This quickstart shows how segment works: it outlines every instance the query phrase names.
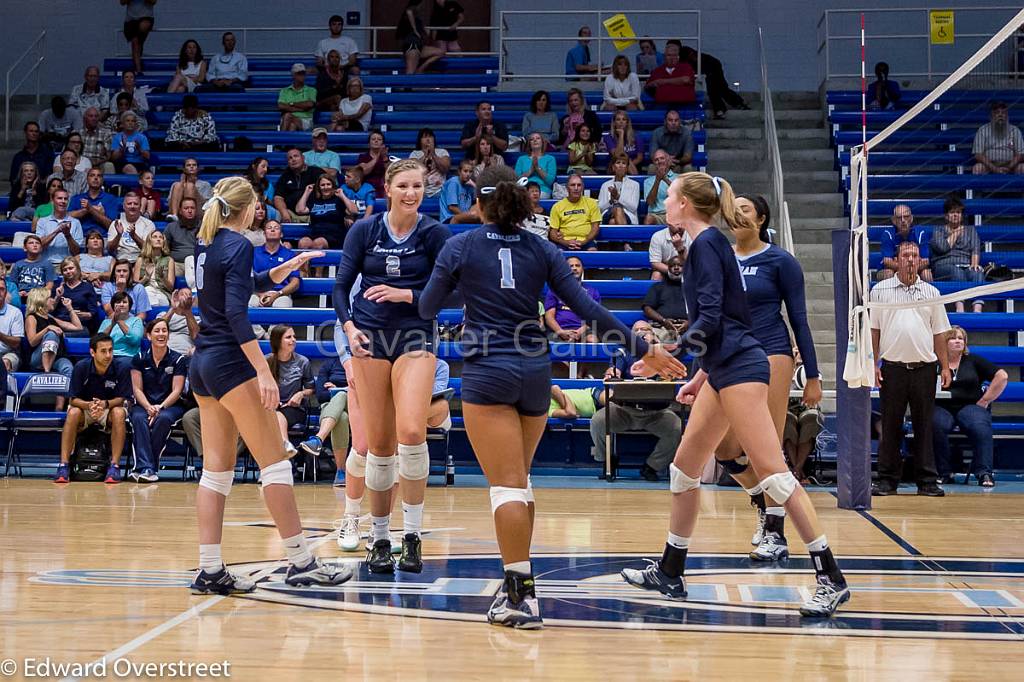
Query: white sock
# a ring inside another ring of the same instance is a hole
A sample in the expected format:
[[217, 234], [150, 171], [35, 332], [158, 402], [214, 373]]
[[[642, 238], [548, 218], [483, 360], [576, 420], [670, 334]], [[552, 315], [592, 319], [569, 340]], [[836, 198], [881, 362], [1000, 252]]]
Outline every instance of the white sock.
[[828, 544], [826, 536], [824, 534], [806, 544], [808, 552], [821, 552], [828, 548]]
[[752, 497], [763, 492], [763, 490], [759, 482], [753, 487], [748, 489], [744, 489], [747, 494]]
[[209, 573], [214, 573], [220, 570], [223, 566], [221, 548], [221, 544], [201, 544], [199, 547], [199, 568]]
[[508, 563], [503, 566], [505, 572], [511, 572], [523, 575], [531, 575], [532, 571], [531, 563], [529, 560], [523, 561]]
[[361, 512], [361, 505], [362, 497], [356, 498], [345, 497], [345, 515], [351, 515], [358, 516]]
[[391, 516], [389, 514], [382, 517], [371, 516], [372, 526], [372, 534], [371, 536], [374, 541], [385, 539], [390, 539], [390, 524]]
[[766, 514], [769, 515], [781, 517], [785, 517], [786, 515], [785, 508], [780, 506], [776, 507], [768, 506], [770, 507], [766, 507]]
[[407, 534], [412, 533], [419, 535], [422, 528], [422, 523], [424, 503], [414, 504], [409, 504], [402, 502], [403, 516], [403, 532]]
[[677, 535], [669, 531], [667, 539], [667, 544], [678, 549], [688, 549], [690, 538]]
[[288, 559], [291, 564], [300, 568], [306, 567], [312, 562], [313, 558], [309, 550], [305, 535], [302, 532], [289, 538], [282, 538]]

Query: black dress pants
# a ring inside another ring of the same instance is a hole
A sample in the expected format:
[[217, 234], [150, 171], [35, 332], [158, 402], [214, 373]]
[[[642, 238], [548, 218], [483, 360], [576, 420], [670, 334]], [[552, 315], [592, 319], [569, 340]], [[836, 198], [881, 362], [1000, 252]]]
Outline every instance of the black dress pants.
[[937, 376], [937, 363], [926, 363], [912, 369], [904, 365], [883, 360], [880, 393], [882, 431], [878, 455], [878, 471], [880, 481], [895, 486], [899, 483], [902, 470], [900, 447], [902, 441], [904, 417], [909, 404], [914, 435], [913, 450], [915, 468], [915, 478], [918, 486], [936, 483], [938, 477], [935, 465], [932, 436], [932, 426]]

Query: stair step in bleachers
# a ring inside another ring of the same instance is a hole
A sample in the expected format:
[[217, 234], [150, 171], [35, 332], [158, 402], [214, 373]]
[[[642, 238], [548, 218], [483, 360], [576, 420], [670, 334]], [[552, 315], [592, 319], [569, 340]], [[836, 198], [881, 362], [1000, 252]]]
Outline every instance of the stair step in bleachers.
[[[495, 73], [468, 73], [394, 74], [374, 74], [361, 76], [364, 86], [368, 90], [391, 88], [400, 88], [414, 90], [443, 88], [450, 89], [485, 89], [498, 86], [499, 76]], [[292, 80], [289, 73], [280, 74], [258, 74], [250, 76], [250, 87], [279, 90], [291, 84]], [[159, 76], [145, 75], [135, 79], [138, 87], [164, 88], [169, 84], [170, 76]], [[100, 76], [101, 87], [117, 89], [122, 84], [119, 76]], [[304, 84], [315, 87], [316, 81], [316, 73], [308, 73]]]
[[[292, 57], [247, 57], [248, 69], [252, 73], [281, 71], [287, 73], [295, 62], [302, 62], [310, 72], [316, 70], [316, 62], [307, 55], [296, 55]], [[432, 64], [435, 71], [485, 71], [498, 69], [498, 57], [480, 57], [445, 57]], [[358, 60], [361, 70], [378, 71], [405, 70], [405, 62], [403, 58], [380, 57], [364, 57]], [[177, 58], [144, 58], [143, 69], [145, 73], [167, 73], [168, 77], [174, 73], [177, 67]], [[135, 69], [131, 58], [108, 58], [103, 61], [103, 71], [116, 74], [126, 70]]]

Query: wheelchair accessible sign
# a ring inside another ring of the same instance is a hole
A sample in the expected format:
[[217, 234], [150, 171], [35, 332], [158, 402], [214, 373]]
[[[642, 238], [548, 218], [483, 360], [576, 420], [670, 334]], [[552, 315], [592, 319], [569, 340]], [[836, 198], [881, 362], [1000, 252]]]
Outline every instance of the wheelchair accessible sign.
[[954, 12], [950, 10], [933, 10], [929, 12], [930, 20], [930, 42], [934, 45], [949, 45], [954, 43]]

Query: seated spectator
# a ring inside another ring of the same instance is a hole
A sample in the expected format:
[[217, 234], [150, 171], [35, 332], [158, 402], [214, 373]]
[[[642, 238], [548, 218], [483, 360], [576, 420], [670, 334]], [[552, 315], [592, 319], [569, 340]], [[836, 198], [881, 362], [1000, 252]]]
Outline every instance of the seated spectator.
[[93, 229], [107, 230], [115, 217], [119, 215], [122, 201], [117, 197], [105, 191], [104, 186], [104, 172], [99, 168], [92, 168], [86, 173], [87, 189], [82, 193], [72, 196], [69, 203], [70, 215], [80, 222], [83, 232], [87, 232]]
[[418, 133], [415, 149], [408, 158], [417, 160], [426, 168], [425, 189], [425, 196], [430, 197], [436, 196], [440, 193], [449, 171], [451, 159], [447, 150], [437, 147], [435, 133], [429, 128], [421, 128]]
[[168, 204], [169, 217], [176, 216], [180, 210], [180, 205], [183, 199], [191, 198], [200, 206], [212, 197], [213, 189], [209, 182], [199, 177], [200, 167], [197, 159], [193, 157], [187, 157], [184, 161], [181, 174], [178, 180], [171, 185]]
[[636, 72], [638, 76], [650, 75], [653, 70], [662, 65], [665, 56], [657, 50], [656, 42], [648, 38], [639, 40], [639, 53], [635, 56], [636, 66]]
[[[262, 246], [267, 242], [264, 233], [264, 227], [269, 220], [274, 220], [268, 216], [268, 209], [262, 202], [258, 202], [255, 208], [253, 220], [249, 227], [243, 232], [243, 236], [256, 248]], [[189, 282], [189, 286], [194, 288], [194, 276]], [[187, 279], [190, 276], [186, 274]]]
[[920, 255], [919, 274], [924, 281], [932, 282], [932, 275], [929, 265], [929, 236], [927, 231], [914, 225], [914, 218], [910, 206], [906, 204], [898, 204], [894, 209], [891, 220], [893, 227], [884, 229], [880, 241], [880, 249], [882, 260], [882, 267], [876, 274], [876, 279], [881, 280], [893, 277], [898, 269], [897, 258], [899, 244], [905, 241], [912, 241], [918, 244]]
[[280, 131], [304, 131], [312, 128], [314, 110], [317, 99], [316, 90], [305, 84], [306, 68], [303, 63], [296, 63], [291, 66], [292, 84], [280, 90], [277, 103], [278, 110], [282, 113], [280, 124]]
[[53, 209], [53, 196], [58, 190], [63, 189], [63, 183], [59, 178], [49, 177], [45, 184], [47, 195], [49, 199], [46, 203], [38, 205], [33, 216], [33, 230], [39, 219], [52, 215]]
[[309, 398], [314, 392], [314, 379], [309, 359], [295, 351], [296, 341], [293, 328], [287, 325], [276, 325], [271, 329], [270, 336], [271, 353], [266, 356], [270, 370], [279, 387], [280, 403], [276, 410], [278, 423], [282, 440], [288, 442], [288, 429], [306, 425]]
[[60, 154], [60, 169], [47, 177], [47, 181], [53, 178], [60, 179], [65, 190], [71, 195], [82, 193], [87, 190], [87, 178], [85, 173], [77, 169], [78, 161], [78, 155], [74, 150], [66, 149]]
[[79, 262], [83, 278], [98, 291], [111, 277], [114, 258], [105, 254], [105, 242], [103, 233], [98, 230], [94, 229], [87, 232], [85, 239], [85, 252], [79, 255]]
[[553, 148], [553, 143], [559, 139], [560, 133], [560, 128], [557, 115], [551, 109], [549, 92], [540, 90], [533, 93], [528, 112], [524, 114], [521, 125], [520, 134], [528, 140], [533, 133], [538, 133], [542, 136], [546, 148]]
[[61, 189], [54, 193], [53, 202], [54, 206], [52, 215], [41, 219], [37, 222], [35, 235], [40, 237], [43, 251], [42, 256], [50, 262], [55, 267], [65, 258], [69, 256], [77, 256], [84, 238], [81, 223], [68, 213], [69, 200], [68, 191]]
[[346, 202], [343, 192], [339, 189], [334, 177], [324, 172], [317, 180], [315, 185], [307, 185], [296, 206], [295, 213], [309, 217], [310, 234], [301, 238], [298, 243], [299, 249], [341, 249], [347, 231], [346, 218], [350, 202]]
[[[82, 135], [78, 132], [72, 131], [67, 137], [67, 139], [61, 151], [70, 150], [74, 151], [78, 159], [75, 169], [87, 174], [92, 167], [91, 160], [83, 155], [84, 145]], [[51, 171], [56, 173], [61, 170], [61, 165], [60, 154], [54, 160]]]
[[113, 297], [120, 293], [128, 294], [129, 312], [144, 321], [151, 308], [148, 296], [144, 287], [133, 279], [133, 268], [130, 262], [118, 259], [114, 263], [111, 273], [111, 279], [102, 285], [100, 294], [102, 307], [108, 318], [114, 316]]
[[[59, 265], [62, 282], [52, 290], [52, 296], [60, 305], [54, 308], [54, 315], [65, 322], [71, 322], [71, 313], [73, 309], [84, 328], [80, 333], [66, 332], [65, 336], [89, 336], [97, 331], [99, 324], [98, 314], [99, 308], [99, 297], [94, 287], [83, 279], [81, 269], [77, 259], [73, 257], [67, 257]], [[65, 301], [71, 304], [66, 306]]]
[[112, 132], [106, 127], [100, 124], [99, 110], [94, 107], [88, 107], [83, 114], [83, 127], [81, 131], [83, 143], [83, 156], [89, 159], [91, 166], [102, 169], [106, 173], [114, 173], [114, 168], [111, 162]]
[[557, 177], [557, 167], [555, 159], [552, 155], [546, 153], [547, 143], [540, 132], [532, 132], [527, 139], [527, 153], [517, 159], [514, 170], [518, 178], [525, 178], [538, 185], [541, 198], [546, 200], [551, 197], [553, 186]]
[[699, 69], [704, 76], [707, 96], [712, 108], [714, 119], [723, 119], [729, 106], [740, 109], [746, 110], [750, 108], [739, 94], [732, 90], [724, 73], [724, 68], [720, 60], [705, 52], [700, 52], [698, 65], [698, 52], [690, 47], [683, 47], [680, 52], [682, 62], [688, 64], [697, 75]]
[[207, 65], [204, 60], [202, 50], [196, 40], [188, 39], [182, 45], [180, 49], [175, 73], [167, 88], [167, 93], [177, 93], [192, 92], [206, 81], [207, 71]]
[[332, 449], [339, 475], [335, 478], [335, 486], [344, 483], [344, 468], [348, 453], [350, 440], [348, 407], [347, 376], [341, 360], [336, 355], [321, 363], [314, 382], [315, 395], [320, 406], [320, 419], [317, 433], [301, 443], [298, 448], [310, 455], [317, 456], [321, 454], [325, 440], [330, 436]]
[[162, 193], [154, 188], [155, 184], [155, 176], [151, 169], [141, 171], [138, 175], [139, 184], [134, 190], [140, 197], [142, 207], [141, 209], [142, 215], [152, 220], [156, 220], [162, 215]]
[[551, 399], [548, 416], [552, 418], [569, 420], [582, 419], [589, 419], [593, 417], [599, 407], [604, 405], [604, 389], [596, 388], [564, 389], [553, 383], [551, 389]]
[[602, 109], [609, 111], [620, 109], [637, 110], [643, 109], [641, 98], [641, 86], [638, 76], [631, 72], [630, 60], [625, 55], [619, 54], [613, 60], [611, 70], [604, 83], [603, 100]]
[[111, 108], [111, 99], [109, 89], [100, 86], [100, 68], [94, 65], [86, 67], [84, 74], [84, 82], [73, 87], [67, 104], [82, 113], [90, 107], [94, 107], [99, 111], [101, 119], [106, 118]]
[[309, 218], [303, 218], [295, 213], [296, 206], [307, 186], [314, 184], [324, 172], [320, 167], [307, 165], [304, 157], [297, 147], [289, 147], [286, 153], [287, 168], [281, 173], [274, 186], [274, 206], [283, 222], [307, 222]]
[[0, 280], [6, 285], [6, 293], [4, 297], [0, 297], [0, 306], [4, 303], [12, 304], [21, 311], [23, 305], [17, 286], [13, 279], [9, 276], [9, 267], [0, 259]]
[[640, 173], [644, 158], [644, 146], [642, 140], [636, 135], [630, 118], [626, 111], [618, 110], [613, 116], [610, 130], [604, 134], [598, 146], [598, 151], [608, 153], [621, 152], [626, 154], [628, 158], [628, 165], [627, 172], [632, 175]]
[[1024, 137], [1018, 127], [1008, 123], [1008, 108], [1005, 102], [997, 101], [990, 106], [990, 122], [980, 127], [974, 138], [972, 149], [975, 159], [973, 174], [1017, 174], [1024, 173]]
[[889, 65], [885, 62], [877, 62], [874, 68], [876, 80], [868, 89], [867, 107], [871, 110], [893, 110], [901, 98], [901, 91], [898, 82], [889, 79]]
[[21, 164], [27, 161], [35, 163], [41, 174], [50, 168], [55, 155], [49, 146], [41, 143], [41, 133], [38, 123], [34, 121], [29, 121], [23, 127], [25, 142], [23, 148], [14, 155], [11, 162], [9, 177], [9, 182], [13, 186], [20, 172]]
[[207, 73], [207, 82], [201, 89], [206, 90], [225, 92], [243, 92], [249, 79], [247, 58], [244, 54], [235, 51], [236, 43], [236, 36], [229, 31], [222, 34], [222, 42], [223, 52], [212, 58]]
[[597, 150], [597, 140], [588, 124], [582, 123], [576, 131], [576, 139], [568, 145], [569, 164], [568, 169], [568, 174], [591, 175], [596, 175], [593, 165]]
[[[935, 281], [946, 281], [980, 283], [984, 282], [984, 273], [980, 262], [981, 244], [976, 228], [971, 224], [964, 222], [964, 205], [959, 199], [949, 198], [944, 203], [945, 224], [933, 228], [931, 240], [929, 245], [931, 270]], [[974, 301], [974, 312], [981, 312], [983, 308], [983, 301]], [[962, 301], [956, 304], [957, 312], [963, 312], [964, 306]]]
[[342, 98], [346, 96], [347, 75], [341, 64], [341, 60], [339, 52], [333, 49], [328, 52], [325, 64], [317, 66], [317, 77], [315, 87], [317, 95], [316, 111], [335, 112]]
[[[597, 410], [590, 422], [590, 432], [594, 446], [593, 455], [595, 461], [604, 462], [606, 455], [605, 435], [607, 430], [613, 433], [628, 431], [644, 431], [657, 437], [657, 443], [641, 469], [641, 477], [649, 481], [658, 481], [673, 459], [682, 431], [682, 421], [673, 408], [673, 401], [669, 400], [662, 404], [648, 402], [632, 404], [617, 402], [609, 420], [607, 406]], [[624, 354], [616, 354], [604, 377], [605, 381], [627, 381], [633, 378], [630, 370], [636, 359]], [[633, 332], [644, 337], [650, 343], [658, 342], [648, 322], [639, 319], [633, 326]]]
[[8, 287], [6, 280], [0, 279], [0, 357], [7, 372], [16, 372], [20, 365], [20, 352], [22, 342], [25, 336], [24, 319], [22, 311], [8, 300]]
[[137, 114], [140, 119], [144, 119], [148, 113], [149, 109], [147, 94], [149, 89], [148, 87], [136, 87], [136, 72], [129, 69], [122, 72], [122, 85], [120, 90], [114, 94], [114, 101], [123, 94], [131, 98], [129, 104], [129, 108]]
[[363, 172], [361, 167], [357, 165], [345, 170], [345, 183], [341, 188], [343, 195], [352, 205], [346, 204], [347, 212], [347, 226], [351, 226], [352, 222], [361, 218], [368, 217], [374, 212], [375, 194], [373, 187], [363, 181]]
[[312, 148], [303, 153], [303, 159], [307, 165], [320, 168], [325, 173], [336, 179], [341, 171], [340, 155], [328, 148], [328, 133], [326, 128], [319, 127], [312, 130]]
[[464, 124], [461, 132], [460, 145], [467, 156], [474, 152], [480, 139], [485, 138], [498, 153], [502, 153], [508, 148], [508, 130], [504, 123], [493, 120], [493, 107], [489, 101], [483, 100], [476, 105], [476, 118]]
[[[800, 480], [802, 485], [806, 485], [810, 482], [805, 471], [805, 465], [816, 443], [817, 436], [822, 431], [823, 419], [820, 408], [805, 406], [802, 398], [790, 398], [787, 412], [783, 438], [783, 448], [786, 459], [794, 475]], [[806, 372], [798, 348], [794, 347], [793, 351], [795, 363], [791, 390], [803, 391], [806, 385]]]
[[478, 140], [474, 150], [473, 158], [474, 162], [473, 177], [474, 183], [480, 175], [487, 168], [497, 167], [505, 165], [504, 159], [500, 152], [496, 152], [495, 149], [487, 137], [482, 137]]
[[677, 109], [683, 107], [694, 105], [696, 101], [695, 78], [694, 69], [687, 63], [680, 61], [680, 48], [674, 44], [667, 44], [665, 49], [664, 60], [663, 64], [652, 71], [646, 85], [646, 89], [653, 92], [654, 101], [661, 107]]
[[663, 149], [671, 158], [672, 169], [678, 172], [684, 172], [690, 169], [694, 150], [693, 139], [688, 127], [683, 125], [679, 113], [673, 109], [665, 114], [664, 124], [653, 132], [651, 138], [651, 149]]
[[130, 372], [135, 404], [131, 408], [129, 415], [132, 424], [135, 466], [129, 477], [140, 483], [158, 482], [159, 458], [165, 447], [170, 430], [182, 417], [185, 411], [181, 401], [188, 369], [188, 362], [183, 356], [168, 347], [169, 329], [167, 320], [159, 318], [147, 324], [145, 334], [151, 345], [132, 358]]
[[677, 175], [672, 169], [670, 155], [663, 149], [657, 148], [652, 157], [652, 175], [647, 177], [644, 182], [643, 193], [648, 210], [644, 223], [649, 225], [658, 224], [667, 224], [665, 202], [670, 185]]
[[160, 316], [168, 322], [169, 334], [168, 344], [169, 348], [186, 357], [190, 357], [193, 353], [195, 346], [194, 342], [199, 332], [198, 322], [192, 310], [193, 302], [192, 290], [184, 286], [172, 294], [170, 308]]
[[77, 109], [68, 107], [66, 100], [58, 95], [51, 98], [51, 107], [41, 112], [38, 122], [42, 135], [42, 141], [49, 144], [56, 149], [62, 149], [70, 133], [82, 129], [83, 123], [82, 113]]
[[135, 115], [136, 119], [136, 130], [141, 133], [145, 133], [148, 128], [148, 121], [144, 116], [140, 115], [132, 109], [132, 97], [126, 93], [119, 93], [114, 99], [115, 107], [107, 118], [102, 124], [112, 136], [119, 132], [124, 132], [124, 118], [126, 114], [131, 113]]
[[369, 130], [372, 117], [373, 107], [372, 97], [364, 92], [363, 81], [357, 76], [350, 78], [346, 86], [347, 96], [339, 100], [338, 109], [332, 116], [332, 129], [336, 131], [361, 132]]
[[644, 315], [650, 323], [654, 335], [663, 343], [673, 343], [688, 327], [688, 316], [681, 283], [683, 268], [683, 257], [675, 254], [665, 262], [666, 270], [662, 279], [653, 283], [646, 293], [642, 306]]
[[440, 222], [457, 224], [464, 223], [470, 224], [481, 222], [478, 212], [471, 211], [476, 207], [475, 186], [472, 179], [475, 162], [471, 159], [463, 159], [459, 165], [458, 174], [447, 179], [443, 186], [440, 201]]
[[533, 211], [530, 217], [518, 226], [523, 230], [529, 232], [545, 240], [549, 240], [550, 224], [550, 220], [546, 214], [543, 207], [540, 203], [541, 199], [541, 186], [536, 182], [531, 181], [527, 183], [526, 190], [527, 194], [531, 201]]
[[591, 56], [589, 44], [592, 34], [590, 26], [582, 26], [578, 31], [579, 39], [577, 45], [567, 52], [565, 60], [565, 74], [570, 77], [566, 80], [579, 80], [574, 76], [583, 75], [595, 75], [606, 71], [600, 65], [591, 63]]
[[123, 211], [119, 218], [113, 221], [108, 229], [107, 238], [107, 251], [118, 259], [129, 261], [132, 265], [138, 258], [142, 248], [145, 244], [149, 234], [156, 230], [155, 223], [141, 215], [141, 197], [134, 192], [128, 192], [125, 196], [123, 202]]
[[[253, 249], [253, 272], [262, 272], [267, 271], [293, 258], [295, 254], [281, 244], [282, 228], [279, 222], [269, 219], [264, 226], [265, 245]], [[293, 306], [292, 296], [299, 288], [301, 281], [299, 271], [293, 271], [285, 282], [277, 284], [271, 283], [272, 287], [268, 290], [255, 292], [247, 303], [251, 307], [264, 307], [289, 308]], [[254, 329], [258, 337], [264, 337], [265, 333], [260, 325], [255, 325]]]
[[110, 335], [113, 341], [114, 351], [114, 361], [126, 366], [130, 365], [131, 359], [139, 353], [144, 333], [145, 321], [132, 313], [133, 304], [132, 297], [122, 290], [112, 295], [109, 305], [112, 311], [108, 317], [101, 323], [99, 331]]
[[70, 480], [69, 463], [79, 433], [94, 425], [111, 435], [111, 462], [106, 475], [105, 483], [118, 483], [122, 479], [118, 463], [123, 452], [126, 433], [126, 402], [131, 396], [131, 385], [128, 370], [113, 363], [113, 341], [107, 334], [97, 334], [90, 339], [90, 358], [80, 360], [75, 366], [71, 375], [70, 404], [62, 431], [60, 461], [54, 481], [64, 484]]
[[149, 168], [150, 146], [148, 139], [143, 133], [136, 130], [138, 119], [136, 114], [130, 110], [121, 114], [120, 118], [122, 131], [113, 135], [112, 144], [111, 160], [117, 173], [134, 174]]
[[197, 96], [191, 93], [185, 95], [182, 100], [182, 108], [174, 114], [165, 137], [165, 147], [170, 150], [185, 151], [197, 150], [206, 151], [220, 151], [220, 145], [214, 118], [207, 112], [199, 108]]
[[258, 197], [262, 200], [273, 202], [273, 188], [267, 178], [269, 167], [269, 161], [264, 157], [257, 156], [252, 159], [247, 169], [243, 175], [249, 180]]
[[996, 401], [1005, 389], [1008, 382], [1008, 373], [975, 352], [971, 352], [967, 344], [967, 333], [962, 327], [954, 326], [947, 338], [948, 362], [953, 379], [948, 388], [950, 398], [936, 399], [932, 424], [936, 468], [941, 482], [953, 482], [953, 468], [950, 451], [949, 435], [958, 425], [961, 432], [968, 437], [973, 455], [971, 470], [981, 487], [994, 487], [993, 469], [993, 440], [991, 404]]
[[433, 0], [430, 20], [430, 25], [434, 28], [430, 31], [434, 47], [439, 48], [443, 54], [454, 52], [461, 52], [461, 46], [458, 41], [458, 28], [465, 20], [463, 7], [455, 0]]
[[175, 265], [170, 256], [170, 251], [163, 232], [154, 230], [147, 237], [139, 257], [134, 264], [133, 279], [144, 286], [151, 305], [164, 307], [169, 306], [170, 296], [175, 289]]
[[690, 237], [681, 226], [674, 226], [670, 225], [653, 234], [649, 246], [649, 261], [652, 268], [652, 280], [658, 280], [668, 277], [669, 263], [672, 258], [678, 257], [681, 262], [685, 263], [687, 251], [691, 242]]
[[70, 378], [72, 374], [73, 365], [66, 355], [64, 336], [66, 332], [81, 331], [84, 327], [67, 298], [61, 302], [69, 309], [70, 322], [66, 322], [52, 315], [56, 301], [51, 296], [48, 288], [39, 287], [31, 290], [26, 298], [25, 327], [25, 338], [31, 353], [30, 369], [47, 373], [54, 371]]
[[638, 224], [638, 210], [640, 198], [640, 184], [628, 176], [629, 158], [624, 152], [616, 152], [612, 154], [609, 170], [614, 177], [602, 184], [599, 193], [598, 204], [602, 217], [602, 224], [623, 225], [633, 225]]
[[570, 144], [576, 140], [577, 131], [580, 126], [586, 123], [590, 129], [592, 137], [595, 141], [602, 137], [602, 128], [596, 113], [589, 108], [584, 95], [578, 88], [573, 88], [568, 91], [567, 102], [567, 114], [562, 120], [560, 134], [560, 141], [562, 148], [567, 150]]
[[24, 304], [31, 289], [39, 288], [52, 289], [56, 276], [55, 269], [49, 260], [42, 257], [42, 241], [36, 234], [30, 234], [25, 237], [23, 245], [25, 253], [25, 258], [16, 262], [12, 267], [10, 273], [10, 278], [15, 283], [22, 302]]
[[196, 199], [192, 197], [185, 197], [180, 202], [178, 212], [173, 220], [168, 222], [163, 233], [166, 238], [171, 258], [174, 264], [174, 276], [183, 276], [185, 272], [185, 263], [187, 259], [194, 257], [201, 222]]
[[601, 223], [601, 214], [597, 201], [583, 194], [583, 178], [578, 175], [571, 175], [568, 180], [567, 185], [568, 197], [557, 202], [552, 208], [550, 215], [551, 221], [550, 240], [562, 248], [570, 250], [598, 250], [595, 242]]
[[8, 207], [11, 221], [32, 221], [38, 206], [45, 202], [47, 197], [46, 186], [39, 174], [39, 170], [32, 161], [24, 161], [21, 166], [17, 180], [12, 185], [9, 197]]
[[383, 132], [374, 129], [368, 136], [368, 151], [360, 154], [357, 158], [357, 163], [363, 171], [363, 181], [372, 186], [377, 196], [385, 197], [384, 182], [385, 172], [390, 163], [390, 159]]
[[[592, 343], [596, 341], [594, 334], [585, 321], [581, 320], [553, 291], [549, 290], [546, 295], [544, 303], [544, 320], [553, 341], [561, 341], [573, 343]], [[584, 270], [582, 260], [576, 256], [569, 256], [566, 261], [571, 271], [588, 295], [597, 303], [601, 303], [601, 296], [596, 288], [583, 282]]]
[[337, 51], [339, 55], [341, 64], [347, 76], [359, 73], [359, 68], [357, 64], [359, 49], [357, 44], [351, 37], [342, 35], [344, 27], [344, 20], [342, 16], [336, 14], [329, 17], [329, 37], [320, 40], [314, 54], [318, 66], [326, 65], [328, 55], [331, 50]]

